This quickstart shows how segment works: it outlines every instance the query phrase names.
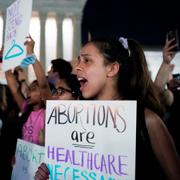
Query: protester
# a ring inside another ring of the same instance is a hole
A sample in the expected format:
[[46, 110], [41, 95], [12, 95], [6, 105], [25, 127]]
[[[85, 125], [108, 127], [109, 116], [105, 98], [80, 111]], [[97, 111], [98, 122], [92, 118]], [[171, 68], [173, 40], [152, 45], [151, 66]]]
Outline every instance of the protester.
[[[54, 60], [51, 61], [52, 65], [51, 69], [48, 73], [48, 81], [45, 75], [45, 73], [42, 67], [40, 62], [37, 59], [34, 53], [34, 49], [35, 43], [31, 36], [29, 35], [25, 44], [27, 48], [27, 57], [23, 60], [21, 64], [24, 65], [28, 66], [28, 65], [32, 64], [38, 83], [40, 88], [41, 94], [44, 100], [56, 99], [63, 100], [73, 100], [77, 99], [81, 96], [80, 89], [80, 85], [75, 75], [71, 74], [72, 70], [71, 64], [68, 62], [62, 59], [58, 59]], [[53, 91], [50, 90], [48, 82], [51, 82], [55, 87]]]
[[174, 39], [170, 40], [169, 41], [167, 37], [165, 45], [163, 49], [163, 60], [161, 64], [157, 74], [154, 82], [157, 89], [159, 93], [160, 98], [162, 102], [163, 103], [167, 106], [171, 106], [174, 100], [172, 92], [167, 88], [167, 84], [172, 78], [172, 74], [174, 67], [174, 66], [171, 62], [174, 58], [177, 53], [178, 52], [173, 51], [172, 52], [173, 48], [177, 46], [177, 44], [173, 44], [171, 43], [175, 40]]
[[[79, 81], [81, 85], [80, 89], [84, 98], [86, 99], [101, 100], [137, 100], [138, 104], [137, 111], [137, 128], [136, 151], [136, 179], [155, 179], [165, 179], [176, 180], [180, 179], [180, 161], [172, 139], [168, 131], [161, 118], [162, 114], [160, 103], [156, 94], [154, 85], [149, 75], [149, 72], [143, 50], [139, 44], [135, 40], [121, 38], [120, 41], [114, 40], [99, 39], [90, 41], [82, 47], [77, 65], [75, 69]], [[35, 179], [38, 180], [48, 179], [48, 172], [45, 164], [42, 164], [36, 173]]]
[[180, 75], [178, 74], [173, 74], [174, 64], [172, 64], [172, 61], [177, 53], [178, 52], [173, 49], [179, 45], [175, 43], [174, 42], [175, 39], [168, 40], [168, 38], [166, 38], [166, 42], [164, 47], [163, 50], [163, 60], [155, 80], [155, 84], [159, 92], [160, 97], [162, 101], [166, 106], [165, 118], [165, 122], [172, 136], [179, 154], [180, 154], [180, 143], [179, 139], [180, 125], [177, 117], [179, 116], [179, 105], [180, 95], [179, 91], [180, 83]]

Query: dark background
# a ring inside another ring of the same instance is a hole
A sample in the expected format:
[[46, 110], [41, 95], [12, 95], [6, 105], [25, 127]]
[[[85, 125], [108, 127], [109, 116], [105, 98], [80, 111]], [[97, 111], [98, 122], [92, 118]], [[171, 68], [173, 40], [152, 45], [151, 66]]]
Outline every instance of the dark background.
[[84, 8], [83, 14], [82, 25], [82, 43], [85, 43], [88, 39], [88, 32], [90, 32], [92, 38], [96, 37], [109, 36], [115, 36], [120, 37], [120, 36], [137, 39], [140, 43], [146, 47], [161, 47], [164, 45], [167, 31], [177, 28], [180, 29], [180, 13], [179, 6], [176, 0], [128, 0], [120, 1], [122, 0], [88, 0]]

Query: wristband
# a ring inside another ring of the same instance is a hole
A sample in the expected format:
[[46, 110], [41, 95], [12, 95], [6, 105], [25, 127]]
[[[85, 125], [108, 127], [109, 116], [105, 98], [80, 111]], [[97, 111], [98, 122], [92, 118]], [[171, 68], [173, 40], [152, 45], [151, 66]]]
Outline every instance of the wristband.
[[35, 54], [30, 54], [32, 55], [27, 55], [22, 61], [20, 66], [23, 68], [25, 68], [29, 66], [27, 65], [34, 64], [35, 63], [37, 58]]
[[37, 58], [35, 54], [34, 53], [30, 55], [27, 55], [25, 59], [27, 58], [27, 62], [29, 62], [29, 64], [34, 64]]

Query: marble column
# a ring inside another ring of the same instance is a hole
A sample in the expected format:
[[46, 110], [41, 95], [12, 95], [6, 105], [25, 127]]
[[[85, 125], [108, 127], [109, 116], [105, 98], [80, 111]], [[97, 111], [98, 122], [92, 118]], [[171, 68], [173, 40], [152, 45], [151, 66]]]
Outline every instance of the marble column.
[[6, 13], [4, 11], [0, 14], [2, 15], [3, 23], [3, 32], [2, 37], [3, 35], [2, 44], [4, 44], [5, 37], [5, 33], [6, 19]]
[[76, 58], [79, 54], [79, 53], [81, 46], [81, 14], [76, 14], [72, 16], [73, 30], [73, 58]]
[[57, 30], [57, 58], [63, 58], [63, 32], [62, 28], [64, 27], [62, 27], [64, 16], [63, 14], [58, 14], [57, 12], [56, 16]]
[[43, 67], [46, 72], [46, 53], [45, 38], [45, 27], [46, 23], [47, 15], [46, 13], [39, 13], [40, 23], [40, 60]]

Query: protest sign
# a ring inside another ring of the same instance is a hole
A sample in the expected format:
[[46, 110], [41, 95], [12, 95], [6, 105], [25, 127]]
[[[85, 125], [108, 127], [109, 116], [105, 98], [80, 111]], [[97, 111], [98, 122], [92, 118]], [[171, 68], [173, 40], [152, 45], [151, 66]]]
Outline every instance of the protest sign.
[[24, 57], [26, 56], [26, 50], [24, 44], [26, 38], [29, 33], [29, 27], [32, 10], [32, 0], [17, 0], [9, 6], [6, 11], [6, 15], [5, 34], [4, 44], [3, 61], [3, 70], [5, 71], [9, 69], [11, 69], [19, 65]]
[[114, 180], [135, 180], [135, 155], [136, 133], [136, 101], [47, 101], [46, 122], [45, 158], [50, 172], [50, 180], [57, 179], [71, 179]]
[[45, 153], [44, 150], [45, 150], [43, 146], [41, 146], [19, 139], [18, 139], [16, 148], [15, 161], [16, 161], [14, 166], [13, 168], [11, 180], [33, 180], [34, 178], [35, 173], [42, 161], [43, 163], [44, 161], [44, 157]]

